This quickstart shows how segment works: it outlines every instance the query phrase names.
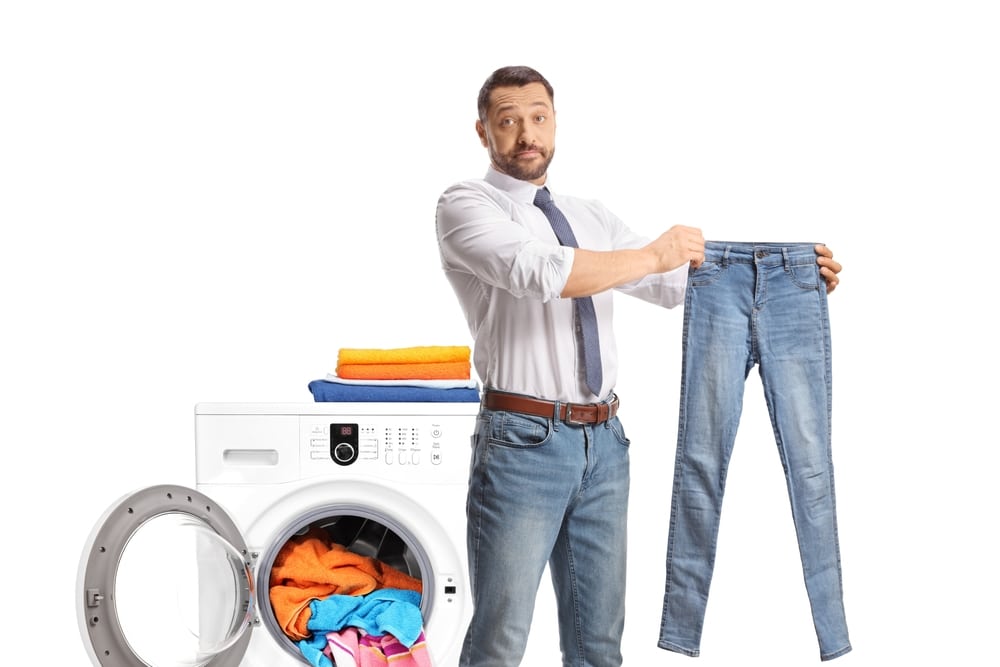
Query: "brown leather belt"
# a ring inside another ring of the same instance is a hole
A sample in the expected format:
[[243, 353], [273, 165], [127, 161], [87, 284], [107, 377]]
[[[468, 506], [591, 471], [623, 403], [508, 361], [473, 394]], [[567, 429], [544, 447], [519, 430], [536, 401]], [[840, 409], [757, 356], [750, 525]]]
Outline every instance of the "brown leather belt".
[[[487, 390], [484, 394], [483, 404], [487, 409], [517, 412], [550, 418], [555, 415], [556, 402], [533, 398], [525, 396]], [[608, 402], [587, 404], [567, 403], [559, 403], [558, 419], [568, 423], [593, 424], [601, 424], [615, 417], [619, 407], [619, 400], [616, 394]]]

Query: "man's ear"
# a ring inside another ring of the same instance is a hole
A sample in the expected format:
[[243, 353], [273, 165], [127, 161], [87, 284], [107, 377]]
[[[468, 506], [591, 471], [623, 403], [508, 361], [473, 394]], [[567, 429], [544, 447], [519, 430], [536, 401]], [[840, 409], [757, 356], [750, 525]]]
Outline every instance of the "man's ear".
[[488, 140], [486, 130], [481, 121], [482, 120], [477, 120], [475, 126], [476, 131], [480, 139], [481, 143], [484, 147], [488, 147]]

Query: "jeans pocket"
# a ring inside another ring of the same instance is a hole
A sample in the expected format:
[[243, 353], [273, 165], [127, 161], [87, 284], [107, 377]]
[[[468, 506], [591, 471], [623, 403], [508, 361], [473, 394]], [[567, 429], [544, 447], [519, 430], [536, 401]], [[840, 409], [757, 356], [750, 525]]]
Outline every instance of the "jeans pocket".
[[628, 447], [630, 444], [630, 440], [625, 434], [623, 426], [617, 416], [608, 421], [608, 426], [617, 439], [623, 446]]
[[489, 440], [490, 444], [511, 448], [536, 448], [545, 444], [551, 439], [551, 420], [543, 417], [512, 412], [496, 412], [494, 416]]
[[717, 262], [706, 260], [696, 269], [689, 273], [688, 282], [689, 286], [695, 287], [708, 285], [718, 280], [724, 270], [724, 266]]
[[822, 282], [818, 264], [814, 261], [791, 264], [786, 270], [793, 284], [803, 289], [811, 290], [818, 289]]

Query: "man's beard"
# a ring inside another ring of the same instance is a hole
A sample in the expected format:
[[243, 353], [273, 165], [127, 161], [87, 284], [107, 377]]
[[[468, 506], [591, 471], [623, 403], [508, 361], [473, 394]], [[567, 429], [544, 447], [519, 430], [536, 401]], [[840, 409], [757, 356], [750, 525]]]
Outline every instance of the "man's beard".
[[[500, 154], [490, 147], [490, 155], [492, 160], [501, 172], [520, 180], [532, 181], [544, 176], [550, 163], [554, 156], [554, 148], [547, 150], [539, 147], [535, 147], [540, 153], [543, 159], [542, 163], [532, 167], [523, 166], [516, 157]], [[524, 148], [518, 148], [515, 152], [520, 152]]]

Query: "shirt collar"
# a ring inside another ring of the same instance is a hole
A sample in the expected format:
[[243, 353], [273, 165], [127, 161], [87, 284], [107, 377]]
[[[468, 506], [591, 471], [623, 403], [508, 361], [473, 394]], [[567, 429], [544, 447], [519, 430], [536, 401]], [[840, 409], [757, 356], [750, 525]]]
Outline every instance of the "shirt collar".
[[[491, 164], [485, 177], [486, 182], [506, 192], [514, 199], [519, 202], [527, 204], [533, 204], [535, 195], [540, 188], [534, 184], [528, 181], [520, 180], [498, 171]], [[546, 179], [546, 185], [542, 187], [547, 187], [548, 183], [548, 179]]]

